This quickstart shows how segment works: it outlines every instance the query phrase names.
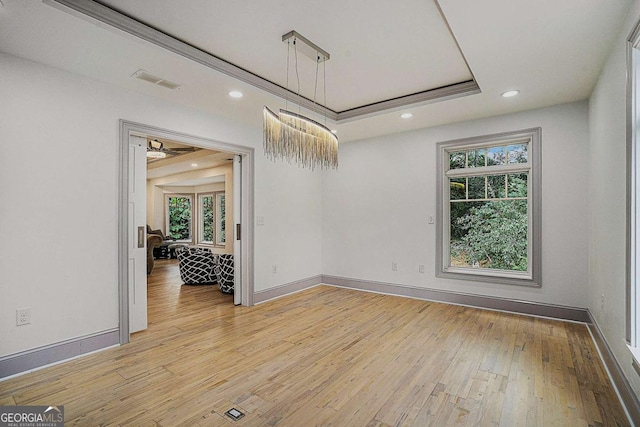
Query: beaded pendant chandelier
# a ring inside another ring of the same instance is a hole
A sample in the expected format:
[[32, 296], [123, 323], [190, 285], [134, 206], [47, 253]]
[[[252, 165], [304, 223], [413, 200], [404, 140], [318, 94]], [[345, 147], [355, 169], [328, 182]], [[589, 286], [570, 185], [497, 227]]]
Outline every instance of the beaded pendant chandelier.
[[[265, 106], [263, 110], [264, 138], [264, 145], [265, 155], [273, 160], [278, 159], [296, 163], [303, 167], [329, 169], [337, 169], [338, 163], [338, 138], [325, 125], [297, 113], [282, 109], [277, 114]], [[316, 79], [314, 91], [314, 104], [317, 87], [317, 81], [319, 65], [330, 58], [329, 54], [296, 32], [292, 31], [282, 36], [282, 41], [288, 44], [287, 67], [287, 91], [289, 84], [289, 51], [293, 48], [296, 61], [296, 75], [298, 75], [297, 64], [297, 56], [298, 50], [316, 61]], [[324, 101], [326, 105], [326, 84]], [[299, 78], [298, 80], [298, 96], [299, 94]]]

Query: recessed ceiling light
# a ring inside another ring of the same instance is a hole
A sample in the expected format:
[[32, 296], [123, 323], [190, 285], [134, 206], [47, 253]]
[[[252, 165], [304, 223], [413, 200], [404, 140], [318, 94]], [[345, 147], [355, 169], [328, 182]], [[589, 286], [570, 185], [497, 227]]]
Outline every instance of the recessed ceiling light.
[[338, 130], [336, 129], [332, 129], [331, 132], [333, 134], [337, 134], [338, 132]]
[[513, 97], [519, 94], [519, 90], [510, 90], [501, 94], [501, 96], [506, 98], [511, 97]]
[[408, 119], [414, 116], [413, 115], [412, 113], [402, 113], [400, 117], [404, 119]]
[[193, 163], [192, 162], [191, 167], [196, 167], [199, 165], [197, 163]]
[[241, 98], [243, 97], [243, 93], [239, 91], [231, 91], [228, 93], [230, 97], [235, 98]]

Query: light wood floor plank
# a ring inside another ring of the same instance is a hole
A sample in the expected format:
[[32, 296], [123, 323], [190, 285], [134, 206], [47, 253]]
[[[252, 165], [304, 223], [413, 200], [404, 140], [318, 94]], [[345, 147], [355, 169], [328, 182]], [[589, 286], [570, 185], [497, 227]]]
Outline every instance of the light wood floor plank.
[[[352, 426], [377, 427], [565, 425], [586, 426], [629, 426], [586, 327], [578, 324], [321, 286], [249, 308], [233, 306], [233, 297], [220, 293], [216, 286], [181, 286], [176, 261], [158, 260], [148, 284], [149, 330], [134, 334], [131, 343], [1, 382], [0, 405], [64, 405], [67, 426], [119, 425], [124, 426]], [[234, 406], [247, 415], [235, 422], [223, 413]]]

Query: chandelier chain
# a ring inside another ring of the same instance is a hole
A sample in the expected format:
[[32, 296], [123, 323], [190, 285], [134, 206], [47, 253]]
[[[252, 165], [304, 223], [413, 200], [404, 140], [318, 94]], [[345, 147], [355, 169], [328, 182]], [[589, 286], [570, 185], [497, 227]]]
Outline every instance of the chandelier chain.
[[[295, 67], [297, 82], [297, 95], [300, 96], [300, 82], [298, 68], [298, 64], [297, 45], [295, 39], [293, 43], [294, 45], [295, 66]], [[298, 111], [300, 114], [301, 110], [301, 106], [299, 105], [298, 105]]]
[[318, 80], [319, 62], [317, 60], [316, 62], [315, 79], [314, 89], [313, 102], [315, 107], [316, 101], [316, 96], [317, 92]]
[[287, 53], [286, 74], [286, 81], [285, 102], [285, 109], [288, 109], [289, 88], [289, 78], [290, 58], [290, 43], [288, 40], [287, 45]]
[[327, 117], [326, 110], [327, 106], [326, 95], [326, 61], [324, 61], [323, 64], [323, 90], [324, 94], [323, 98], [323, 104], [325, 108], [324, 121], [325, 127], [327, 124]]

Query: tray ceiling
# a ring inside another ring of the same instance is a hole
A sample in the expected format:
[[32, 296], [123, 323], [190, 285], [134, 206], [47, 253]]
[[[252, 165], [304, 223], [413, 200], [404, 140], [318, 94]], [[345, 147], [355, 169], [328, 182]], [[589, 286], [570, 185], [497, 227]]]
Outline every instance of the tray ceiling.
[[[378, 0], [323, 1], [303, 0], [285, 3], [280, 0], [248, 1], [187, 0], [180, 2], [165, 0], [105, 0], [99, 3], [89, 0], [2, 0], [0, 7], [0, 51], [163, 100], [199, 110], [255, 128], [262, 127], [262, 106], [285, 109], [286, 87], [286, 46], [280, 36], [294, 29], [330, 53], [332, 58], [326, 62], [328, 125], [337, 130], [341, 142], [585, 100], [589, 97], [630, 5], [630, 0], [538, 0], [436, 0], [389, 2]], [[162, 46], [117, 27], [61, 5], [68, 2], [110, 10], [121, 24], [134, 22], [145, 35], [159, 34], [172, 41]], [[299, 99], [304, 114], [309, 114], [315, 75], [314, 62], [305, 57], [298, 60], [303, 99]], [[174, 90], [131, 77], [140, 69], [180, 87]], [[213, 58], [226, 67], [252, 75], [256, 81], [232, 77], [232, 73], [213, 69], [208, 62]], [[190, 58], [177, 52], [176, 43], [191, 47], [195, 55]], [[521, 95], [507, 100], [499, 96], [502, 91], [518, 88]], [[241, 90], [245, 96], [239, 100], [228, 97], [229, 90]], [[410, 120], [400, 120], [400, 112], [414, 113]], [[412, 94], [429, 94], [425, 99]]]
[[[469, 81], [473, 78], [457, 45], [435, 3], [422, 0], [405, 0], [398, 2], [383, 0], [349, 1], [339, 0], [282, 2], [278, 1], [246, 1], [216, 2], [201, 0], [186, 3], [169, 0], [105, 0], [101, 3], [278, 85], [286, 88], [287, 45], [281, 41], [281, 36], [291, 30], [296, 30], [328, 52], [332, 58], [326, 62], [327, 108], [339, 112], [387, 100]], [[306, 56], [298, 55], [298, 67], [300, 78], [300, 93], [309, 99], [313, 99], [316, 63]], [[297, 91], [293, 64], [295, 52], [291, 51], [289, 79], [289, 89]], [[321, 65], [317, 100], [322, 101], [322, 69]], [[361, 31], [363, 22], [369, 30]]]

